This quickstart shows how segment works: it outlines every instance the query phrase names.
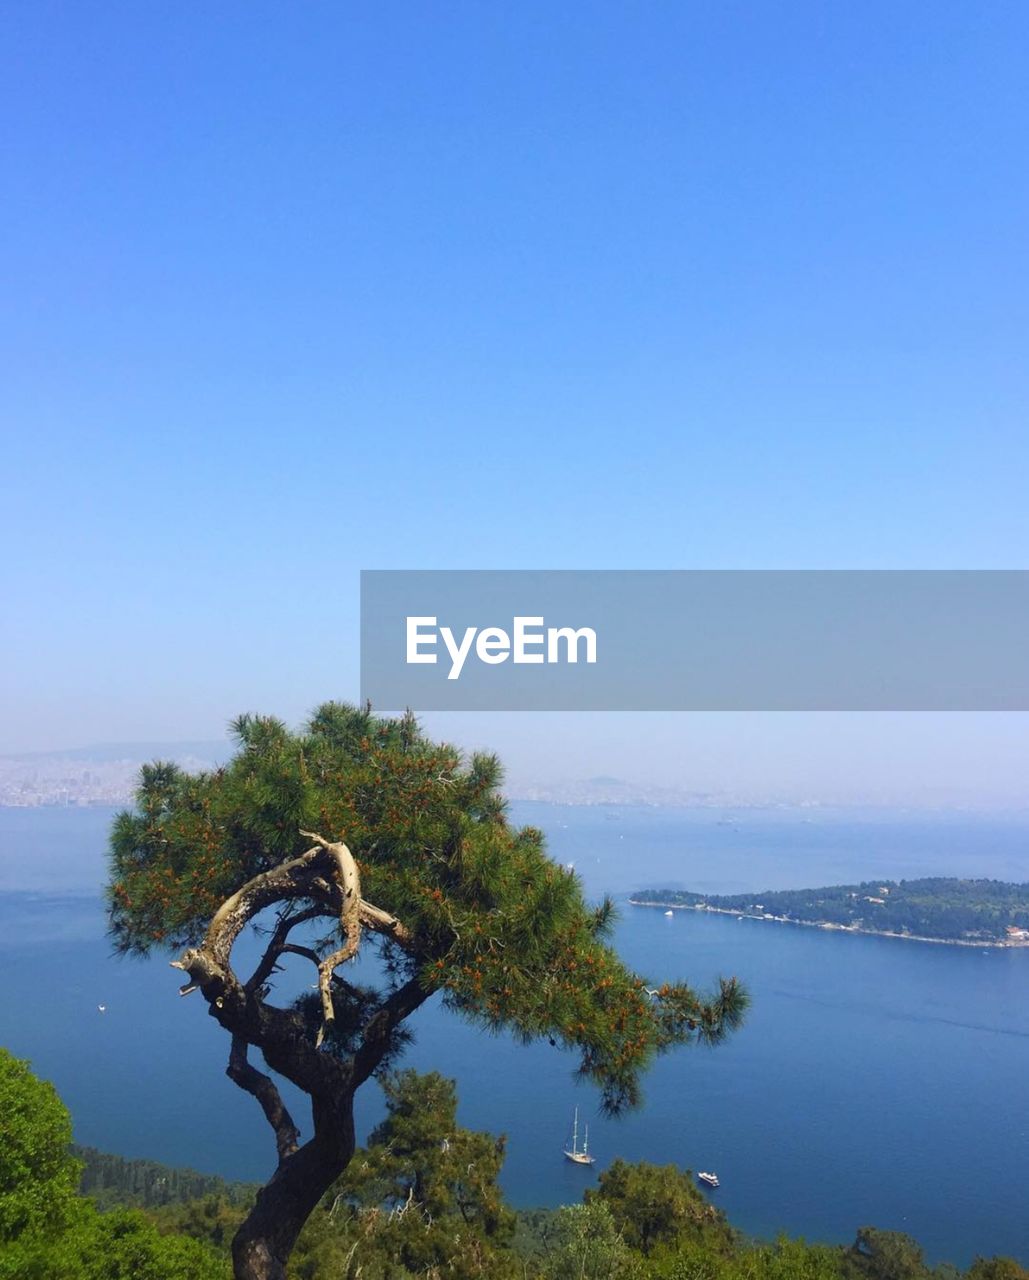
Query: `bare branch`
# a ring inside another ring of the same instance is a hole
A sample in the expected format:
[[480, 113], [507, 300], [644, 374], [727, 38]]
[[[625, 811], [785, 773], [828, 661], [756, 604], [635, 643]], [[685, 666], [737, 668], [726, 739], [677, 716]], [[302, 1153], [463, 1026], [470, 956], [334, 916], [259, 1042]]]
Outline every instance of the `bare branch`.
[[285, 901], [309, 895], [311, 875], [323, 851], [319, 848], [313, 848], [305, 853], [254, 877], [222, 903], [212, 918], [200, 950], [206, 952], [213, 963], [220, 968], [227, 968], [233, 944], [245, 925], [265, 908], [278, 901]]
[[280, 1093], [271, 1078], [258, 1070], [248, 1061], [248, 1044], [243, 1036], [234, 1033], [226, 1075], [242, 1089], [255, 1097], [274, 1132], [278, 1156], [280, 1163], [298, 1148], [299, 1132], [282, 1100]]
[[327, 914], [326, 910], [323, 906], [315, 905], [294, 914], [285, 914], [281, 916], [262, 959], [245, 986], [247, 992], [258, 990], [272, 973], [279, 955], [286, 949], [288, 936], [292, 929], [300, 924]]
[[394, 916], [362, 899], [360, 903], [360, 911], [361, 923], [366, 927], [390, 938], [409, 951], [414, 950], [414, 938], [408, 929]]
[[[321, 1048], [327, 1026], [334, 1021], [332, 986], [335, 968], [358, 953], [362, 924], [412, 953], [415, 949], [412, 935], [397, 918], [362, 899], [357, 862], [346, 845], [305, 830], [302, 834], [316, 843], [312, 849], [255, 877], [224, 901], [212, 918], [201, 946], [187, 950], [173, 966], [186, 972], [190, 980], [182, 990], [201, 989], [215, 1017], [234, 1034], [242, 1034], [249, 1043], [260, 1045], [267, 1059], [270, 1050], [277, 1057], [277, 1048], [270, 1040], [290, 1040], [296, 1033], [295, 1015], [263, 1004], [261, 997], [265, 983], [285, 949], [298, 950], [287, 941], [290, 930], [303, 921], [330, 914], [338, 916], [343, 944], [322, 959], [309, 948], [296, 951], [317, 964], [323, 1019], [314, 1048]], [[305, 898], [314, 904], [297, 913], [282, 915], [259, 964], [246, 985], [241, 984], [231, 967], [231, 953], [235, 940], [246, 925], [273, 902], [291, 903]], [[314, 1060], [304, 1067], [290, 1054], [290, 1069], [301, 1071], [306, 1078], [321, 1074]]]
[[341, 897], [340, 924], [343, 940], [342, 945], [319, 963], [319, 985], [323, 1014], [323, 1024], [319, 1030], [316, 1045], [321, 1045], [327, 1027], [335, 1018], [331, 989], [333, 971], [339, 965], [356, 955], [360, 942], [361, 927], [360, 908], [361, 902], [360, 877], [356, 861], [345, 843], [328, 841], [317, 833], [301, 830], [300, 834], [313, 840], [333, 858], [335, 878]]
[[321, 958], [316, 951], [310, 948], [290, 943], [286, 943], [281, 948], [281, 953], [286, 953], [298, 955], [311, 961], [316, 967], [322, 964]]

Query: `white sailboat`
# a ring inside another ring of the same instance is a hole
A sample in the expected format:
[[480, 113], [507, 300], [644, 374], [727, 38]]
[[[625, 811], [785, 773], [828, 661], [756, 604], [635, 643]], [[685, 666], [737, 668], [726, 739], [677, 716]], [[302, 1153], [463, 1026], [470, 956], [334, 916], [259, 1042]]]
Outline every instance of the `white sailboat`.
[[581, 1152], [578, 1148], [578, 1108], [576, 1107], [574, 1112], [573, 1131], [571, 1149], [564, 1149], [564, 1156], [573, 1163], [584, 1165], [592, 1165], [596, 1159], [588, 1153], [588, 1123], [585, 1127], [584, 1141]]

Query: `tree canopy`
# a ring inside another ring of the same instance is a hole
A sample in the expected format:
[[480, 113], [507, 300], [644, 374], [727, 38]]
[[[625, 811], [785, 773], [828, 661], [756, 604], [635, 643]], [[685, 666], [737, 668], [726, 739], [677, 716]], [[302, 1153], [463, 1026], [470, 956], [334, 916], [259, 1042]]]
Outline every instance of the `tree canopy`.
[[[580, 1051], [583, 1074], [598, 1084], [611, 1109], [638, 1101], [640, 1073], [654, 1053], [693, 1036], [714, 1040], [739, 1021], [746, 1001], [737, 983], [729, 979], [706, 1001], [684, 984], [666, 984], [652, 999], [642, 978], [628, 971], [607, 943], [613, 913], [610, 901], [589, 908], [576, 875], [547, 858], [540, 830], [509, 825], [499, 790], [501, 771], [496, 757], [479, 753], [466, 762], [455, 748], [427, 740], [412, 717], [387, 720], [342, 704], [326, 704], [298, 734], [274, 719], [243, 716], [233, 726], [240, 751], [226, 768], [193, 775], [161, 762], [144, 768], [136, 812], [120, 814], [113, 829], [110, 917], [114, 939], [122, 950], [146, 955], [155, 945], [176, 948], [199, 942], [221, 904], [250, 880], [302, 855], [311, 845], [305, 829], [346, 842], [357, 858], [363, 896], [403, 923], [404, 942], [386, 932], [377, 935], [392, 974], [419, 978], [427, 990], [441, 992], [448, 1006], [495, 1029], [505, 1027], [526, 1038], [548, 1036]], [[304, 906], [333, 910], [309, 893]], [[300, 887], [287, 903], [297, 909], [305, 895]]]
[[360, 1273], [369, 1279], [407, 1275], [447, 1275], [455, 1278], [489, 1276], [495, 1280], [522, 1275], [510, 1248], [516, 1216], [505, 1203], [498, 1182], [504, 1155], [504, 1140], [459, 1126], [455, 1083], [434, 1072], [422, 1074], [407, 1070], [388, 1075], [383, 1082], [388, 1112], [306, 1225], [293, 1265], [299, 1276], [342, 1275], [356, 1246], [360, 1248]]
[[703, 1239], [709, 1246], [718, 1240], [727, 1251], [733, 1238], [722, 1214], [710, 1204], [694, 1183], [690, 1174], [673, 1165], [659, 1166], [643, 1163], [632, 1164], [618, 1158], [600, 1176], [597, 1188], [585, 1191], [585, 1203], [603, 1202], [611, 1213], [618, 1232], [630, 1248], [648, 1255], [658, 1248], [682, 1247], [686, 1243]]

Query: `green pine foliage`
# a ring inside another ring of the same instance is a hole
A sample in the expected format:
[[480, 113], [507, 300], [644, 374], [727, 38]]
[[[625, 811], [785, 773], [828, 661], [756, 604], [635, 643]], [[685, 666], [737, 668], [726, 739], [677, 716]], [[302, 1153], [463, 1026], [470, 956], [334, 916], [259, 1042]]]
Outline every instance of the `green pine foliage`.
[[585, 1203], [602, 1202], [610, 1211], [619, 1234], [632, 1250], [649, 1256], [661, 1248], [680, 1247], [689, 1242], [701, 1242], [710, 1247], [720, 1244], [725, 1253], [731, 1249], [733, 1236], [723, 1216], [697, 1187], [690, 1173], [671, 1165], [631, 1164], [617, 1158], [600, 1176], [597, 1188], [585, 1191]]
[[385, 1120], [371, 1133], [367, 1148], [357, 1152], [344, 1175], [306, 1225], [292, 1260], [291, 1273], [301, 1280], [346, 1273], [348, 1266], [367, 1280], [412, 1275], [446, 1275], [458, 1278], [522, 1276], [511, 1244], [516, 1216], [504, 1202], [498, 1181], [504, 1155], [504, 1140], [458, 1126], [455, 1083], [435, 1073], [422, 1075], [410, 1070], [389, 1075], [383, 1082], [388, 1111]]
[[498, 1183], [506, 1141], [460, 1127], [457, 1122], [457, 1099], [455, 1082], [435, 1072], [420, 1074], [410, 1069], [393, 1074], [383, 1081], [388, 1116], [372, 1131], [364, 1158], [353, 1161], [344, 1178], [339, 1192], [357, 1206], [402, 1208], [413, 1203], [433, 1219], [458, 1218], [494, 1243], [508, 1243], [513, 1232], [514, 1216], [504, 1203]]
[[[509, 824], [500, 790], [501, 770], [496, 757], [479, 753], [466, 760], [454, 747], [429, 741], [412, 716], [384, 720], [365, 708], [332, 703], [322, 706], [299, 734], [272, 718], [243, 716], [233, 726], [239, 751], [227, 766], [191, 775], [168, 763], [145, 767], [135, 810], [118, 815], [112, 834], [109, 903], [111, 934], [123, 953], [147, 954], [155, 947], [177, 948], [198, 941], [218, 906], [252, 877], [302, 853], [310, 845], [301, 828], [347, 843], [358, 861], [364, 898], [399, 918], [415, 942], [404, 950], [379, 938], [386, 969], [398, 981], [417, 975], [428, 990], [440, 992], [447, 1007], [491, 1029], [507, 1029], [525, 1041], [543, 1037], [579, 1052], [581, 1074], [601, 1088], [604, 1104], [613, 1112], [640, 1100], [639, 1077], [656, 1053], [694, 1038], [714, 1042], [739, 1024], [748, 1001], [737, 981], [725, 978], [707, 999], [683, 983], [667, 983], [652, 997], [643, 978], [627, 970], [608, 943], [613, 916], [611, 904], [587, 905], [578, 878], [547, 857], [539, 830]], [[340, 1021], [359, 1027], [365, 1014], [356, 1004]], [[317, 1033], [317, 1011], [312, 1001], [311, 1036]]]
[[578, 1205], [566, 1206], [556, 1212], [549, 1223], [542, 1250], [537, 1253], [535, 1274], [542, 1280], [644, 1280], [646, 1271], [643, 1259], [631, 1249], [619, 1231], [612, 1211], [604, 1200], [598, 1199]]

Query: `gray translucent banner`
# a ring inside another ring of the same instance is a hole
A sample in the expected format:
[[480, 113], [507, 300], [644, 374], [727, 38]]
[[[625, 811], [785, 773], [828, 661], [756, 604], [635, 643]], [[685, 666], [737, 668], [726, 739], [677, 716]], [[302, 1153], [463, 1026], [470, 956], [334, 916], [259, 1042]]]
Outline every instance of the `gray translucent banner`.
[[361, 694], [382, 710], [907, 710], [1029, 710], [1029, 571], [365, 571], [361, 579]]

